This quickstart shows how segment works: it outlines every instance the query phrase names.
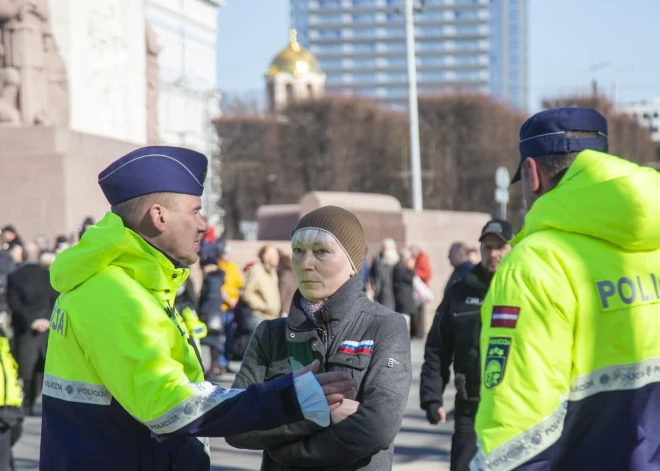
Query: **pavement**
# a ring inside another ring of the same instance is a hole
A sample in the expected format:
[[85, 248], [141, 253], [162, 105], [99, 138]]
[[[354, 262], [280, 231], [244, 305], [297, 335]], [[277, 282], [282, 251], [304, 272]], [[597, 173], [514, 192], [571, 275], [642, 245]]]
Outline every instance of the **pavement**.
[[[453, 426], [453, 421], [437, 426], [432, 426], [426, 421], [425, 414], [419, 407], [419, 378], [423, 356], [423, 341], [413, 340], [412, 345], [413, 371], [413, 382], [401, 430], [395, 440], [395, 457], [393, 471], [442, 471], [449, 470], [449, 456]], [[211, 439], [212, 471], [259, 471], [261, 452], [234, 449], [227, 445], [224, 439]], [[25, 423], [23, 436], [14, 447], [16, 470], [27, 471], [34, 471], [38, 469], [41, 417], [27, 417]], [[453, 408], [453, 390], [448, 390], [445, 395], [445, 403], [448, 411]], [[225, 375], [220, 382], [226, 387], [230, 387], [234, 375]]]

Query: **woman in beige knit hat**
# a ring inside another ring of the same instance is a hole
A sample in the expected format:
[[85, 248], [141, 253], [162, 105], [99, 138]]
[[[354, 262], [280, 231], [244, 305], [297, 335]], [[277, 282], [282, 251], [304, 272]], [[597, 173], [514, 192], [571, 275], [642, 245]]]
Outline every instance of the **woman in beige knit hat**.
[[233, 387], [244, 388], [252, 384], [271, 380], [318, 359], [321, 363], [321, 371], [348, 371], [358, 382], [355, 398], [344, 400], [341, 406], [333, 411], [331, 426], [323, 428], [311, 422], [305, 422], [265, 432], [254, 432], [227, 438], [229, 444], [238, 448], [265, 450], [261, 469], [267, 471], [285, 471], [302, 468], [320, 471], [346, 471], [350, 470], [381, 471], [391, 469], [394, 439], [400, 428], [412, 378], [409, 335], [403, 316], [366, 298], [359, 272], [364, 258], [365, 240], [363, 228], [354, 214], [342, 208], [329, 206], [312, 211], [299, 221], [292, 235], [292, 266], [298, 287], [291, 304], [288, 317], [264, 322], [259, 325], [249, 346]]

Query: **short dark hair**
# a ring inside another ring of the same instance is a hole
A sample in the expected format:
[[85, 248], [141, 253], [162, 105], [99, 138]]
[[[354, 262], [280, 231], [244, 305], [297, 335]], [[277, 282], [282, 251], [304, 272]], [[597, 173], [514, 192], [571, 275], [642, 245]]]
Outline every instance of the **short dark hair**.
[[126, 227], [132, 230], [136, 230], [145, 214], [148, 208], [155, 204], [159, 204], [169, 209], [176, 210], [178, 206], [177, 194], [168, 192], [159, 192], [139, 196], [112, 206], [111, 211], [120, 217]]
[[[537, 163], [554, 187], [559, 183], [569, 168], [575, 160], [579, 152], [568, 152], [566, 153], [556, 153], [533, 157], [533, 160]], [[598, 138], [599, 132], [575, 131], [566, 131], [566, 138]], [[527, 172], [526, 168], [523, 164], [522, 172]], [[602, 152], [608, 152], [607, 145]]]
[[463, 242], [455, 242], [451, 245], [450, 250], [451, 251], [455, 251], [459, 257], [463, 258], [467, 257], [467, 256], [469, 252], [469, 248], [467, 244]]

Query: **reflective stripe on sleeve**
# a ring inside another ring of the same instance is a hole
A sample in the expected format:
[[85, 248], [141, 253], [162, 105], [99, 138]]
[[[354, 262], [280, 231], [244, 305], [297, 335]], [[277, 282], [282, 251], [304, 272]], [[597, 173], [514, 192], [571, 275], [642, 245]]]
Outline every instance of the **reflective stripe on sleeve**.
[[615, 365], [602, 368], [585, 375], [573, 378], [569, 398], [573, 401], [580, 400], [601, 392], [613, 391], [630, 390], [640, 388], [649, 384], [660, 381], [660, 357], [653, 357], [637, 363], [622, 365]]
[[470, 471], [492, 470], [497, 471], [509, 471], [519, 466], [548, 448], [560, 438], [566, 414], [568, 402], [564, 400], [554, 412], [533, 427], [509, 441], [505, 443], [486, 455], [484, 455], [480, 442], [477, 453], [470, 464]]
[[194, 392], [192, 396], [166, 413], [155, 419], [147, 421], [142, 421], [152, 432], [159, 434], [165, 434], [174, 432], [184, 427], [203, 415], [210, 410], [225, 401], [234, 397], [243, 392], [243, 390], [233, 389], [226, 390], [207, 382], [191, 383], [187, 385]]
[[68, 380], [44, 373], [44, 379], [42, 393], [48, 396], [66, 401], [107, 406], [111, 404], [112, 396], [106, 387], [102, 385], [97, 385], [84, 382], [74, 381]]
[[[554, 411], [550, 416], [515, 438], [503, 444], [485, 456], [480, 445], [478, 451], [470, 465], [470, 471], [483, 470], [507, 471], [517, 467], [546, 449], [560, 438], [563, 428], [563, 423], [567, 408], [568, 402], [563, 401], [561, 406]], [[638, 389], [651, 383], [660, 382], [660, 357], [653, 357], [637, 363], [622, 365], [614, 365], [601, 368], [586, 375], [574, 377], [571, 382], [572, 386], [568, 395], [569, 401], [578, 401], [602, 392]]]

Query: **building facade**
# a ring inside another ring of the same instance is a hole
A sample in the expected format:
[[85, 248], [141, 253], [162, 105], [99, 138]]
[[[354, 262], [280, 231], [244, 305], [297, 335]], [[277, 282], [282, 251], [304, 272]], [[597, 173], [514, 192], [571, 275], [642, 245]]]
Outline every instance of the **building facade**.
[[[527, 0], [416, 0], [417, 5], [423, 4], [423, 10], [416, 15], [415, 25], [419, 95], [453, 92], [472, 92], [485, 93], [521, 109], [527, 107]], [[405, 27], [403, 12], [404, 0], [291, 0], [293, 24], [299, 34], [299, 42], [315, 55], [327, 76], [326, 86], [328, 93], [367, 97], [398, 107], [406, 107], [408, 91]]]
[[638, 120], [640, 124], [648, 129], [653, 140], [660, 143], [660, 98], [655, 98], [649, 101], [645, 101], [634, 103], [619, 105], [619, 110], [625, 112]]
[[[210, 121], [220, 115], [220, 95], [217, 89], [216, 64], [217, 23], [218, 9], [225, 0], [146, 0], [146, 18], [159, 44], [158, 63], [159, 74], [158, 109], [158, 135], [160, 144], [187, 147], [203, 153], [211, 158], [217, 143], [215, 132]], [[219, 182], [212, 177], [217, 173], [209, 169], [203, 201], [203, 210], [213, 225], [219, 224], [221, 218], [216, 205], [219, 195]]]

